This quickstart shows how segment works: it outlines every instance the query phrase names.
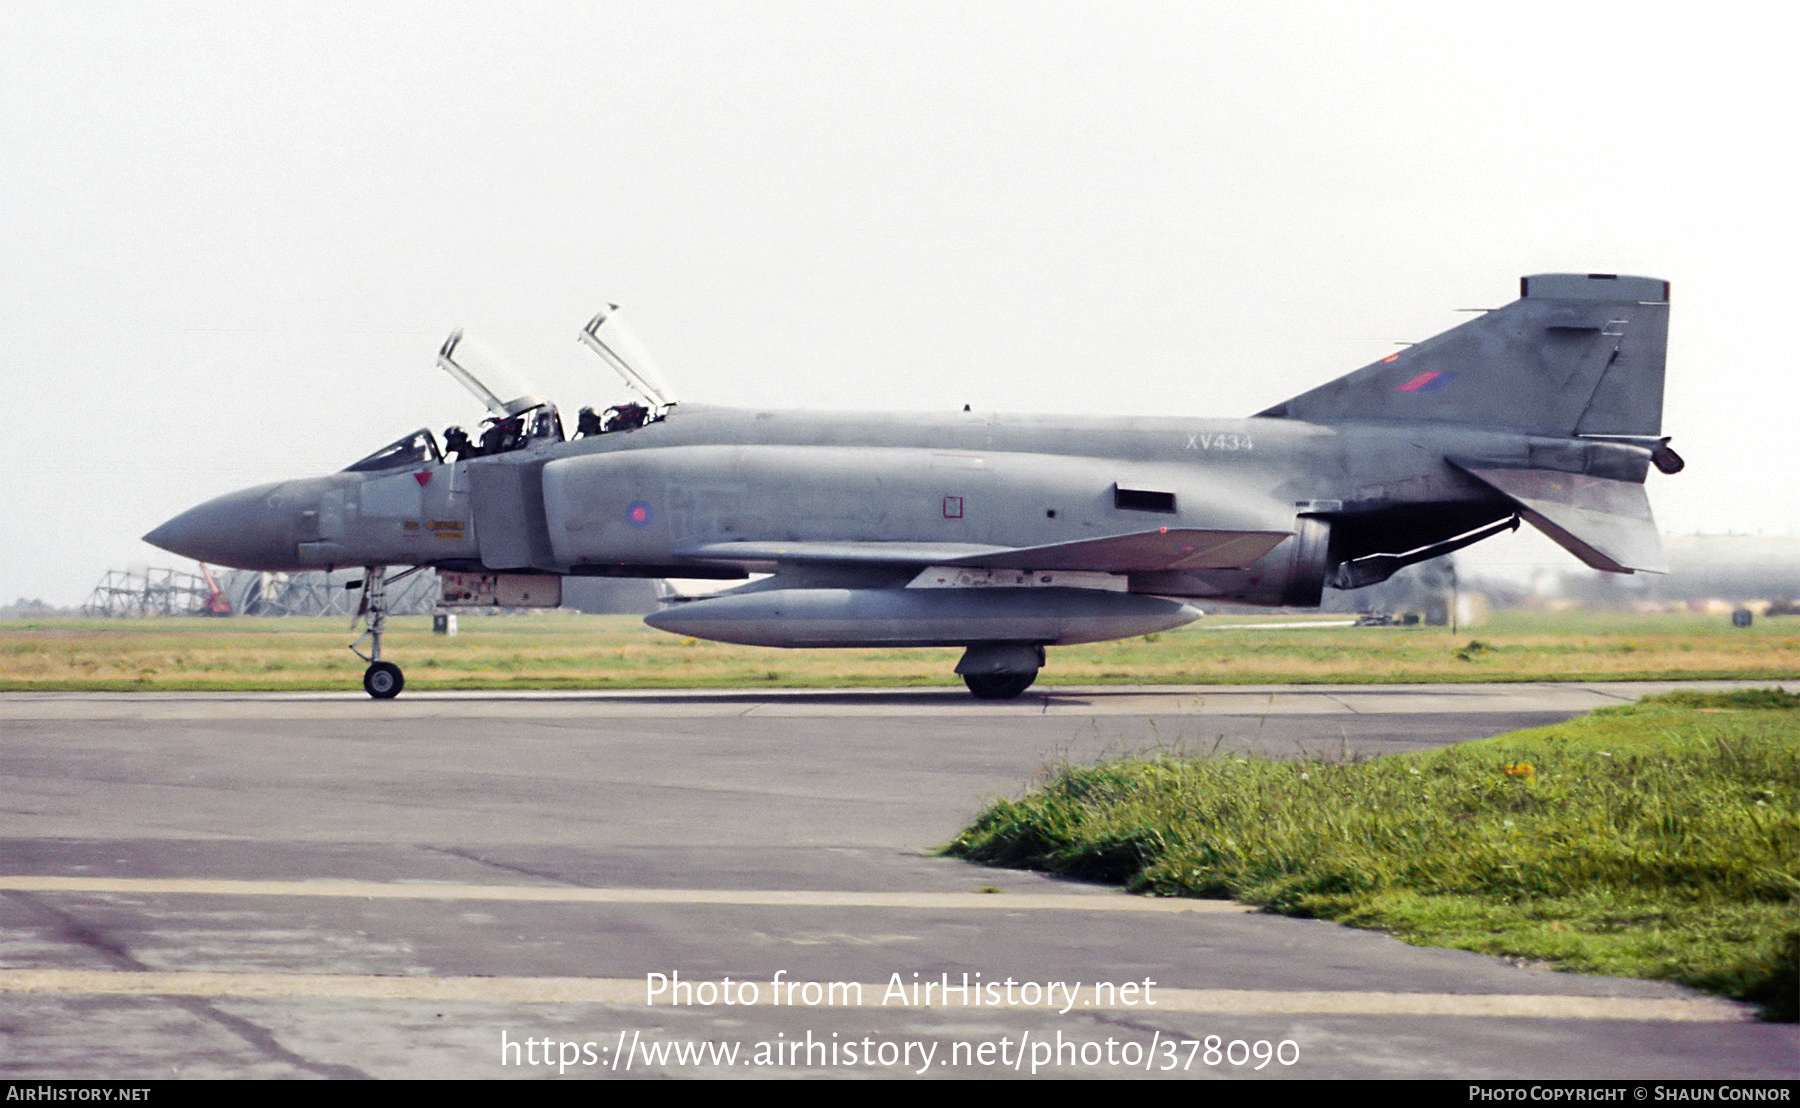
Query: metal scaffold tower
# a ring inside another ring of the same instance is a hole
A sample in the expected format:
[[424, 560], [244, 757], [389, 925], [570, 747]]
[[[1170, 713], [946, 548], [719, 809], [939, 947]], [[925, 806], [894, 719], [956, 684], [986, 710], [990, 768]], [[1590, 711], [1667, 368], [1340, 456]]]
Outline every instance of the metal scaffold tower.
[[139, 566], [124, 570], [108, 571], [93, 591], [83, 609], [84, 614], [108, 617], [132, 617], [228, 614], [229, 610], [219, 611], [220, 588], [205, 576], [172, 569]]
[[[112, 618], [203, 615], [316, 616], [352, 616], [357, 610], [361, 594], [345, 585], [364, 576], [361, 569], [287, 574], [223, 570], [216, 575], [202, 565], [198, 574], [172, 569], [140, 566], [107, 572], [82, 609], [83, 614]], [[440, 599], [436, 575], [416, 574], [397, 585], [388, 593], [387, 608], [391, 614], [430, 614]]]
[[[224, 588], [236, 613], [255, 616], [351, 616], [357, 612], [362, 593], [346, 587], [347, 582], [362, 580], [364, 572], [358, 569], [301, 573], [260, 573], [252, 571], [233, 571], [225, 575]], [[390, 615], [430, 614], [436, 609], [440, 594], [436, 574], [420, 572], [389, 589], [386, 604]]]

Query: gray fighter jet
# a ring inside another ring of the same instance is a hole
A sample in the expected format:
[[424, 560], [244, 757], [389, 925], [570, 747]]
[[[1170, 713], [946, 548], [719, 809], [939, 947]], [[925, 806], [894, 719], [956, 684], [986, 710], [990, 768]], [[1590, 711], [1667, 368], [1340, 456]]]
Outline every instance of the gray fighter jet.
[[492, 412], [484, 435], [417, 430], [333, 475], [247, 488], [198, 505], [144, 536], [152, 544], [202, 561], [275, 572], [364, 566], [366, 691], [381, 699], [400, 692], [403, 674], [380, 653], [388, 566], [440, 572], [446, 604], [554, 606], [564, 575], [745, 579], [749, 583], [706, 598], [671, 604], [646, 621], [669, 632], [729, 642], [784, 647], [963, 646], [957, 671], [977, 698], [1014, 698], [1034, 682], [1049, 646], [1133, 636], [1182, 625], [1200, 614], [1188, 601], [1315, 607], [1325, 588], [1360, 588], [1528, 521], [1597, 570], [1663, 572], [1664, 557], [1643, 484], [1650, 466], [1671, 474], [1683, 465], [1660, 432], [1670, 287], [1662, 280], [1605, 274], [1551, 274], [1523, 278], [1520, 299], [1246, 419], [1041, 417], [964, 411], [922, 415], [736, 410], [681, 403], [611, 311], [595, 318], [580, 334], [646, 401], [583, 416], [569, 437], [555, 408], [530, 394], [504, 402], [488, 386], [458, 334], [439, 358]]

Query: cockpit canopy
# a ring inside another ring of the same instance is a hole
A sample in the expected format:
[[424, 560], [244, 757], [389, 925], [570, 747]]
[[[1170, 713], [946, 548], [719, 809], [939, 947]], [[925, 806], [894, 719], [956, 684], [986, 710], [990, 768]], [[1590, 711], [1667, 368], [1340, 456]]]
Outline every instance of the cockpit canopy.
[[[557, 408], [533, 393], [517, 390], [518, 377], [493, 352], [470, 340], [459, 330], [451, 334], [439, 351], [438, 365], [471, 392], [490, 412], [476, 438], [457, 425], [445, 430], [442, 447], [429, 429], [422, 428], [347, 466], [345, 472], [374, 472], [502, 454], [544, 443], [567, 441]], [[584, 407], [576, 430], [579, 437], [635, 429], [661, 420], [677, 399], [633, 334], [617, 318], [618, 306], [610, 305], [591, 320], [579, 336], [651, 404], [618, 404], [602, 414]], [[508, 392], [518, 392], [511, 401], [499, 399]]]
[[345, 472], [369, 472], [401, 468], [443, 461], [443, 455], [430, 429], [421, 428], [346, 467]]
[[445, 445], [441, 449], [437, 439], [429, 429], [422, 428], [380, 449], [347, 467], [344, 472], [373, 472], [511, 452], [542, 442], [553, 443], [565, 440], [559, 413], [553, 405], [540, 402], [533, 407], [508, 417], [488, 419], [478, 441], [473, 441], [459, 426], [445, 430]]
[[554, 443], [566, 441], [558, 410], [552, 405], [540, 402], [535, 406], [512, 415], [487, 419], [478, 441], [473, 440], [459, 425], [445, 429], [445, 453], [456, 460], [495, 455], [522, 449], [538, 443]]

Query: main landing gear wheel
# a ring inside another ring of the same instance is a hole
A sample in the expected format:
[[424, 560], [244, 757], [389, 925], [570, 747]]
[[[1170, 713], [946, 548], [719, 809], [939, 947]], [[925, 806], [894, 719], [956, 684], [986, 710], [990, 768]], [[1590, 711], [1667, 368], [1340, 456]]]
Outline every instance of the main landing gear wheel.
[[976, 674], [963, 674], [965, 683], [972, 694], [978, 699], [991, 700], [1015, 699], [1034, 683], [1038, 675], [1036, 670], [1023, 673]]
[[369, 666], [364, 675], [363, 684], [366, 691], [373, 699], [389, 699], [398, 695], [404, 687], [404, 677], [401, 668], [391, 662], [375, 662]]

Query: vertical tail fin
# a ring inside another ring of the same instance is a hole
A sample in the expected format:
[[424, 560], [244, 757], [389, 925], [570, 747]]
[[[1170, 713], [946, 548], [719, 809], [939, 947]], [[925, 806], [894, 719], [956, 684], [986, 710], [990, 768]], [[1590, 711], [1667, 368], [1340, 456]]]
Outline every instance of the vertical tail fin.
[[1264, 411], [1259, 416], [1321, 422], [1443, 422], [1535, 434], [1652, 437], [1660, 435], [1669, 302], [1669, 283], [1658, 279], [1600, 274], [1547, 274], [1522, 278], [1520, 299]]

